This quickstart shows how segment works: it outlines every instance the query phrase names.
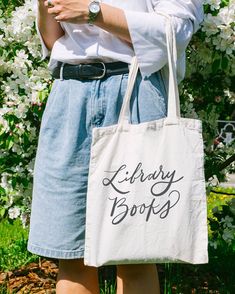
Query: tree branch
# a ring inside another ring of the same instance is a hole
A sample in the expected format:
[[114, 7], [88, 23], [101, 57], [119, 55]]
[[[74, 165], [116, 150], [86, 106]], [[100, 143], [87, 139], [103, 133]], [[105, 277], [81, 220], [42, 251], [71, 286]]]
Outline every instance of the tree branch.
[[[234, 154], [231, 156], [221, 164], [220, 163], [217, 167], [218, 171], [221, 171], [227, 167], [233, 162], [235, 161], [235, 154]], [[215, 174], [211, 172], [210, 174], [206, 176], [206, 180], [207, 180], [213, 176]]]
[[235, 161], [235, 154], [234, 154], [231, 156], [225, 161], [221, 164], [220, 164], [218, 168], [219, 168], [220, 171], [224, 169], [228, 166], [233, 162]]

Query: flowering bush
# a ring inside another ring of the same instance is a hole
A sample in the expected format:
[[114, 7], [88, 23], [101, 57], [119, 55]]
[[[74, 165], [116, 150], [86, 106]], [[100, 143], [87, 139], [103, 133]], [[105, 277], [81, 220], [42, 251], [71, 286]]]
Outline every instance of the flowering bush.
[[51, 83], [51, 78], [45, 63], [41, 62], [40, 49], [40, 43], [36, 33], [34, 24], [36, 11], [32, 4], [32, 1], [28, 0], [21, 6], [17, 7], [13, 10], [14, 6], [5, 5], [4, 2], [0, 3], [0, 102], [1, 106], [0, 115], [0, 172], [1, 176], [0, 183], [0, 217], [4, 217], [8, 215], [9, 219], [20, 217], [24, 226], [26, 225], [30, 210], [33, 168], [40, 121], [50, 87]]
[[204, 11], [205, 9], [205, 16], [200, 31], [194, 35], [193, 39], [188, 47], [188, 59], [186, 77], [184, 81], [181, 85], [181, 104], [182, 112], [188, 117], [200, 118], [203, 122], [203, 134], [205, 141], [205, 151], [206, 155], [205, 160], [206, 178], [208, 179], [215, 174], [220, 181], [225, 179], [228, 172], [234, 171], [234, 164], [231, 164], [227, 169], [221, 170], [220, 165], [234, 153], [235, 141], [229, 145], [220, 144], [218, 148], [214, 148], [214, 141], [218, 134], [218, 119], [227, 120], [235, 120], [235, 59], [235, 0], [205, 0]]
[[[216, 134], [217, 130], [217, 120], [222, 114], [224, 119], [229, 119], [232, 114], [232, 107], [235, 103], [235, 12], [235, 0], [205, 0], [205, 16], [201, 29], [194, 37], [188, 48], [188, 58], [186, 79], [182, 85], [183, 103], [182, 107], [184, 112], [194, 117], [199, 117], [204, 121], [206, 129], [210, 127], [206, 138], [212, 140]], [[207, 147], [210, 148], [211, 144], [207, 144]]]
[[[0, 129], [0, 218], [6, 217], [13, 219], [20, 217], [24, 226], [27, 225], [30, 211], [32, 188], [33, 167], [41, 118], [51, 85], [51, 77], [47, 67], [47, 62], [40, 60], [40, 43], [35, 28], [35, 18], [36, 12], [32, 0], [20, 1], [15, 0], [10, 4], [5, 0], [0, 3]], [[217, 118], [230, 119], [232, 114], [231, 106], [235, 104], [235, 63], [234, 30], [235, 4], [234, 0], [205, 0], [205, 20], [200, 31], [195, 35], [188, 49], [188, 67], [185, 81], [181, 85], [182, 112], [187, 117], [200, 117], [204, 123], [204, 130], [205, 146], [208, 160], [216, 157], [216, 151], [212, 147], [214, 138], [217, 134]], [[221, 160], [226, 159], [229, 154], [227, 147], [223, 148], [224, 156]]]
[[231, 188], [217, 187], [210, 192], [208, 196], [208, 212], [209, 234], [209, 243], [213, 250], [214, 251], [225, 251], [225, 249], [231, 252], [235, 252], [235, 188]]

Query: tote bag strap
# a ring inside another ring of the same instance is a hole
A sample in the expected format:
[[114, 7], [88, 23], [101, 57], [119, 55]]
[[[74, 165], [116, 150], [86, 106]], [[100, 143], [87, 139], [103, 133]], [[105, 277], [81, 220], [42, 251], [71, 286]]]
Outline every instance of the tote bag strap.
[[[177, 54], [175, 34], [172, 24], [171, 17], [165, 13], [157, 12], [157, 14], [160, 14], [166, 17], [166, 38], [168, 58], [169, 78], [168, 99], [167, 121], [170, 123], [177, 123], [180, 116], [180, 108], [178, 88], [177, 80], [176, 75], [176, 70]], [[125, 125], [129, 123], [130, 111], [130, 101], [136, 79], [138, 70], [138, 63], [137, 58], [138, 57], [134, 56], [131, 63], [129, 72], [127, 88], [120, 113], [118, 123], [120, 125]]]

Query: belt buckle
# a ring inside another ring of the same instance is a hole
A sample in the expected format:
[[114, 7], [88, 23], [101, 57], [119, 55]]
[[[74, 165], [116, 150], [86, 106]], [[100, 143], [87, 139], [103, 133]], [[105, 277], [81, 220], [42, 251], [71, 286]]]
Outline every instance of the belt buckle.
[[93, 80], [97, 79], [101, 79], [105, 76], [106, 72], [106, 68], [105, 63], [101, 62], [97, 62], [93, 64], [102, 64], [103, 68], [103, 73], [99, 76], [90, 77], [87, 79], [92, 79]]

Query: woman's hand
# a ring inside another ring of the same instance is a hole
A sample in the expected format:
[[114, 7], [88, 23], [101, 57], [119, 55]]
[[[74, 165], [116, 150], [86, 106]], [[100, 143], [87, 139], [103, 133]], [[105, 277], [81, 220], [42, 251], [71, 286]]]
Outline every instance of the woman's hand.
[[89, 14], [88, 10], [89, 0], [51, 0], [50, 2], [52, 3], [53, 7], [49, 6], [47, 1], [43, 2], [48, 9], [48, 13], [52, 15], [54, 15], [55, 20], [58, 21], [63, 21], [78, 24], [83, 24], [88, 22], [88, 14]]

